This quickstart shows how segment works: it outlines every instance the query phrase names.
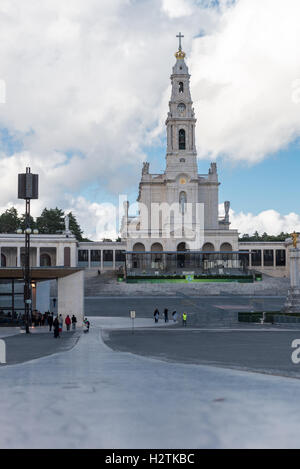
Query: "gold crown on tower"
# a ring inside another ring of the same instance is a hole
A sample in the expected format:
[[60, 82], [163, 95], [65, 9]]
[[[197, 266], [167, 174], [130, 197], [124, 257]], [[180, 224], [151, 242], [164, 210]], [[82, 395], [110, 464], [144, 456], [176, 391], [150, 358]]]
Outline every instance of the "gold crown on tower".
[[175, 57], [178, 59], [182, 59], [182, 60], [184, 59], [186, 55], [182, 50], [182, 45], [181, 41], [184, 37], [181, 33], [181, 32], [175, 37], [179, 38], [179, 48], [177, 52], [175, 53]]
[[175, 53], [175, 57], [178, 59], [184, 60], [182, 59], [184, 59], [186, 55], [185, 52], [184, 53], [181, 49], [179, 50]]

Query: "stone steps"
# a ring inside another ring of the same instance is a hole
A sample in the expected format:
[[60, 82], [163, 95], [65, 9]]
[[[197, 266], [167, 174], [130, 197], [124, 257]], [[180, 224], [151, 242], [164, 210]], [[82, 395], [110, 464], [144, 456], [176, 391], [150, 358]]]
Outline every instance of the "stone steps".
[[97, 272], [93, 272], [85, 271], [85, 296], [96, 296], [101, 293], [105, 292], [106, 285], [116, 282], [116, 272], [109, 272], [101, 273], [99, 276]]

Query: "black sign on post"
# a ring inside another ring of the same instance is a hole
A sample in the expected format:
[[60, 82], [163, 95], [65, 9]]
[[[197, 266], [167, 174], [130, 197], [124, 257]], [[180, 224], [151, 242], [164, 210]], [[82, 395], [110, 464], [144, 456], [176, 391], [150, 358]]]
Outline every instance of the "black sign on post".
[[[39, 175], [30, 173], [30, 169], [28, 172], [21, 174], [18, 175], [18, 198], [21, 199], [38, 199], [38, 176]], [[29, 169], [28, 167], [27, 170]]]
[[24, 292], [25, 314], [25, 319], [26, 333], [29, 334], [29, 328], [31, 320], [32, 299], [31, 284], [30, 257], [30, 235], [32, 231], [30, 224], [30, 200], [34, 199], [38, 199], [38, 175], [32, 174], [30, 168], [26, 168], [26, 173], [20, 174], [18, 176], [18, 199], [25, 199], [26, 208], [25, 215], [25, 223], [26, 227], [25, 232], [25, 254], [24, 277]]

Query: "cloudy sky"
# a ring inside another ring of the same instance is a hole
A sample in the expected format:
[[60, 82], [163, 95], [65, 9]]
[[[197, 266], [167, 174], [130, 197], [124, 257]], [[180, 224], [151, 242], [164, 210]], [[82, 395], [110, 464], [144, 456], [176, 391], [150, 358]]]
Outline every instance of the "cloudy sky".
[[176, 35], [180, 30], [185, 36], [183, 44], [191, 74], [192, 95], [197, 116], [197, 142], [200, 173], [207, 173], [210, 161], [217, 161], [221, 180], [220, 201], [232, 200], [232, 226], [242, 233], [263, 232], [300, 231], [299, 185], [300, 89], [299, 29], [300, 5], [298, 0], [120, 0], [0, 0], [0, 212], [14, 204], [23, 212], [23, 205], [16, 199], [17, 174], [29, 166], [40, 175], [40, 199], [32, 204], [33, 214], [38, 215], [43, 208], [57, 206], [75, 213], [87, 236], [93, 239], [114, 232], [112, 204], [118, 204], [118, 194], [128, 194], [129, 200], [135, 202], [143, 160], [149, 160], [151, 172], [163, 172], [165, 163], [165, 122], [170, 94], [170, 76], [177, 44]]

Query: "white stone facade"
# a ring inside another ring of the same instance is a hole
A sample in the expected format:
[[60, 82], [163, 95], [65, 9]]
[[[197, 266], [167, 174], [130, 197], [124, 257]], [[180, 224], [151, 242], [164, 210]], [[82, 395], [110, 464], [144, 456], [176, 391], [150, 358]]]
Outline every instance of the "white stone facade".
[[[45, 235], [39, 234], [37, 235], [31, 235], [30, 263], [32, 267], [51, 267], [56, 266], [77, 267], [77, 239], [72, 235]], [[16, 234], [0, 234], [0, 249], [1, 267], [21, 267], [24, 253], [25, 251], [25, 236]]]

